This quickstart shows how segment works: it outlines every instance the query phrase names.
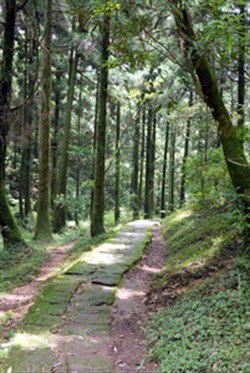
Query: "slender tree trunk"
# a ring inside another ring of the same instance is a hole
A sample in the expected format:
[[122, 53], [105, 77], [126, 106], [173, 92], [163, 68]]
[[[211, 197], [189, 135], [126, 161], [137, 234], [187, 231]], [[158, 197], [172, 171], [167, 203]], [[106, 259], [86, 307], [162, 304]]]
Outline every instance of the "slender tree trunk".
[[139, 189], [138, 193], [139, 193], [138, 197], [139, 209], [141, 209], [143, 205], [143, 200], [142, 193], [143, 183], [144, 165], [145, 144], [145, 133], [146, 115], [145, 108], [143, 105], [142, 114], [142, 128], [141, 133], [142, 131], [141, 140], [141, 144], [140, 163], [140, 174], [139, 185]]
[[175, 145], [176, 137], [174, 125], [172, 124], [170, 128], [170, 143], [169, 162], [169, 179], [168, 206], [168, 210], [171, 212], [175, 211], [174, 210], [174, 194], [175, 174]]
[[[20, 187], [19, 192], [20, 196], [19, 200], [20, 210], [20, 215], [22, 219], [27, 217], [31, 211], [31, 200], [30, 196], [31, 178], [31, 169], [30, 165], [31, 149], [31, 143], [32, 109], [31, 105], [34, 103], [31, 97], [29, 103], [23, 106], [22, 111], [23, 111], [22, 136], [22, 151], [21, 156], [20, 179]], [[27, 97], [28, 92], [31, 88], [32, 83], [32, 71], [31, 67], [33, 62], [33, 48], [28, 48], [28, 44], [29, 42], [28, 37], [27, 30], [25, 30], [25, 60], [24, 83], [24, 101]]]
[[40, 162], [39, 171], [39, 184], [38, 207], [37, 220], [36, 224], [35, 239], [40, 240], [51, 240], [52, 238], [51, 230], [50, 207], [50, 138], [51, 116], [51, 48], [52, 26], [52, 4], [53, 0], [46, 0], [45, 31], [43, 50], [42, 86], [42, 104], [40, 128], [40, 142], [39, 147], [40, 151], [39, 164]]
[[138, 110], [135, 122], [134, 144], [133, 147], [133, 161], [132, 182], [132, 186], [131, 190], [132, 194], [132, 206], [133, 216], [134, 220], [139, 218], [139, 210], [138, 187], [139, 165], [139, 150], [140, 128], [140, 111], [138, 107], [137, 111]]
[[[187, 158], [189, 154], [189, 150], [190, 132], [191, 122], [190, 117], [187, 121], [186, 131], [185, 136], [185, 140], [184, 151], [183, 162], [181, 172], [181, 180], [180, 199], [180, 206], [181, 208], [185, 201], [185, 193], [186, 177], [186, 173], [185, 169]], [[190, 95], [189, 106], [190, 108], [193, 104], [193, 93], [191, 90]]]
[[161, 210], [160, 214], [161, 218], [165, 218], [166, 216], [166, 204], [165, 200], [166, 194], [166, 180], [167, 162], [168, 145], [169, 139], [169, 123], [167, 120], [166, 128], [165, 139], [164, 154], [163, 163], [162, 176], [161, 195], [161, 205], [160, 210]]
[[[95, 170], [95, 163], [96, 153], [97, 129], [98, 115], [98, 111], [99, 93], [99, 74], [97, 71], [96, 95], [95, 96], [95, 108], [94, 125], [93, 144], [93, 155], [92, 174], [92, 178], [94, 184]], [[93, 205], [94, 187], [95, 186], [92, 186], [91, 191], [91, 201], [90, 214], [92, 217]]]
[[62, 228], [64, 228], [66, 224], [66, 203], [67, 181], [68, 158], [68, 154], [70, 138], [71, 120], [73, 104], [75, 83], [77, 70], [78, 58], [77, 53], [72, 46], [70, 60], [69, 85], [68, 89], [67, 102], [66, 115], [64, 129], [62, 144], [62, 152], [61, 154], [57, 180], [56, 183], [56, 198], [59, 198], [59, 202], [55, 204], [53, 224], [54, 230], [56, 232], [60, 232]]
[[[80, 173], [81, 167], [80, 169], [81, 164], [81, 160], [79, 155], [77, 158], [76, 178], [76, 198], [77, 204], [79, 204], [80, 188]], [[79, 149], [81, 145], [81, 125], [80, 127], [81, 121], [81, 114], [80, 110], [79, 110], [77, 122], [77, 133], [78, 137], [77, 138], [77, 143]], [[82, 94], [81, 89], [82, 83], [82, 79], [81, 79], [79, 95], [78, 102], [80, 106], [82, 102]], [[75, 221], [77, 227], [79, 224], [79, 220], [78, 207], [75, 212]]]
[[5, 185], [5, 166], [7, 142], [6, 138], [9, 130], [10, 118], [10, 101], [12, 81], [12, 70], [14, 46], [15, 20], [16, 14], [16, 0], [5, 0], [5, 16], [3, 41], [2, 64], [0, 83], [0, 226], [4, 244], [4, 248], [8, 248], [12, 246], [21, 246], [25, 245], [24, 239], [22, 237], [15, 220], [10, 210]]
[[144, 217], [147, 218], [151, 218], [153, 217], [153, 213], [152, 198], [153, 189], [154, 160], [154, 124], [155, 126], [154, 119], [154, 110], [151, 104], [148, 111], [147, 133], [147, 137], [146, 158], [146, 169], [145, 192], [145, 213]]
[[115, 158], [115, 224], [119, 224], [118, 223], [120, 219], [120, 187], [121, 171], [120, 167], [121, 155], [121, 133], [120, 129], [121, 105], [119, 101], [117, 104], [117, 111], [116, 132], [116, 137]]
[[56, 181], [58, 157], [58, 133], [60, 125], [60, 119], [61, 95], [61, 75], [62, 75], [60, 71], [56, 71], [55, 76], [56, 80], [54, 89], [55, 99], [55, 105], [53, 129], [52, 150], [52, 170], [51, 191], [51, 201], [52, 207], [54, 210], [54, 202], [56, 194]]
[[109, 56], [108, 47], [109, 49], [110, 27], [110, 10], [108, 6], [107, 0], [105, 5], [102, 36], [102, 40], [101, 65], [100, 74], [99, 93], [98, 114], [96, 145], [95, 172], [93, 198], [93, 206], [91, 220], [91, 233], [92, 237], [96, 236], [104, 232], [104, 220], [105, 198], [105, 161], [106, 139], [106, 109], [108, 85], [108, 68], [107, 64]]
[[179, 1], [177, 1], [177, 7], [174, 14], [177, 26], [180, 32], [180, 36], [184, 39], [184, 43], [186, 50], [186, 54], [190, 56], [192, 65], [194, 70], [198, 76], [204, 99], [207, 104], [210, 108], [213, 116], [219, 127], [219, 134], [221, 139], [224, 155], [230, 176], [235, 189], [243, 198], [246, 208], [246, 212], [250, 207], [250, 170], [249, 165], [243, 151], [241, 143], [237, 136], [235, 129], [232, 124], [230, 117], [219, 92], [214, 72], [209, 62], [205, 56], [199, 53], [195, 45], [196, 37], [194, 33], [192, 24], [188, 13], [185, 8], [178, 9]]
[[151, 165], [150, 186], [150, 208], [152, 212], [151, 213], [150, 215], [153, 219], [154, 209], [154, 205], [155, 205], [154, 201], [154, 197], [155, 193], [154, 194], [155, 178], [155, 160], [156, 140], [156, 133], [157, 117], [156, 113], [154, 110], [153, 123], [152, 142], [152, 146]]

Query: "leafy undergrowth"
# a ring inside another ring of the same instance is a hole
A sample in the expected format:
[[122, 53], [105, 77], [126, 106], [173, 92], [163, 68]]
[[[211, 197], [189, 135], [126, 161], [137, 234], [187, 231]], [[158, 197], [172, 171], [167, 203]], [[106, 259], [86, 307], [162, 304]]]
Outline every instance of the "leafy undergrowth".
[[159, 372], [169, 373], [186, 372], [208, 373], [213, 372], [250, 372], [250, 275], [246, 266], [241, 265], [240, 255], [239, 222], [226, 211], [222, 210], [206, 211], [206, 215], [192, 210], [183, 210], [166, 219], [162, 225], [167, 246], [167, 256], [165, 268], [161, 276], [153, 284], [153, 295], [157, 293], [163, 307], [153, 317], [147, 333], [147, 337], [150, 348], [150, 356], [159, 362]]
[[[113, 212], [107, 212], [105, 215], [105, 223], [107, 232], [95, 238], [90, 237], [89, 227], [90, 225], [89, 221], [82, 222], [79, 227], [70, 224], [61, 234], [53, 234], [53, 242], [37, 242], [33, 240], [34, 232], [23, 231], [24, 236], [29, 248], [30, 248], [28, 253], [20, 251], [6, 252], [0, 248], [0, 279], [1, 277], [0, 292], [2, 294], [10, 291], [14, 288], [28, 283], [32, 281], [38, 273], [40, 268], [44, 263], [48, 257], [50, 250], [73, 241], [78, 241], [67, 253], [67, 259], [64, 265], [58, 270], [63, 270], [67, 266], [71, 265], [72, 261], [74, 261], [85, 251], [91, 250], [94, 246], [113, 236], [121, 227], [121, 225], [115, 226], [114, 221]], [[121, 224], [127, 222], [130, 215], [122, 211], [121, 218]]]

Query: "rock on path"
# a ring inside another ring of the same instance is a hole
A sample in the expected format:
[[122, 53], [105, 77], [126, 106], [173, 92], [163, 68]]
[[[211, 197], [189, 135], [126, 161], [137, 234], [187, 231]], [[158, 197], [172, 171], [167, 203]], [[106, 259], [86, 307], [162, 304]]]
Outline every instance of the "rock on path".
[[37, 298], [35, 303], [30, 309], [26, 317], [18, 327], [18, 331], [11, 342], [2, 346], [6, 353], [10, 350], [8, 357], [4, 362], [1, 373], [83, 373], [112, 372], [114, 364], [113, 359], [105, 354], [106, 348], [109, 338], [110, 329], [111, 307], [115, 299], [115, 292], [122, 279], [123, 274], [137, 261], [141, 258], [150, 236], [149, 229], [156, 222], [143, 220], [130, 223], [117, 235], [112, 239], [94, 249], [90, 252], [84, 253], [78, 262], [61, 276], [57, 276], [44, 290]]

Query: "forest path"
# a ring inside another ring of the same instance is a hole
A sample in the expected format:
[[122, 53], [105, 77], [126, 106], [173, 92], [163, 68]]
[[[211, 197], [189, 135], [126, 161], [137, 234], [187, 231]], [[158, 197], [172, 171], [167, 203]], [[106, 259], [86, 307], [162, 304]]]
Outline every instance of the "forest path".
[[29, 283], [15, 288], [10, 292], [4, 295], [1, 295], [0, 304], [0, 316], [6, 312], [11, 311], [12, 315], [9, 323], [1, 330], [1, 334], [6, 334], [7, 331], [14, 328], [17, 323], [21, 322], [27, 313], [30, 307], [34, 302], [35, 297], [37, 293], [43, 282], [44, 282], [54, 275], [56, 271], [64, 261], [67, 255], [67, 252], [72, 248], [76, 241], [73, 241], [66, 244], [49, 249], [48, 256], [45, 262], [40, 269], [35, 279]]
[[[148, 229], [154, 226], [155, 235], [159, 238], [159, 224], [153, 221], [144, 221], [128, 223], [123, 230], [112, 239], [94, 249], [90, 252], [84, 253], [78, 262], [66, 272], [51, 281], [30, 309], [23, 322], [19, 324], [17, 333], [9, 344], [2, 347], [10, 350], [10, 354], [3, 364], [2, 372], [21, 373], [73, 373], [121, 372], [132, 373], [139, 370], [141, 361], [145, 355], [144, 336], [139, 325], [148, 318], [148, 309], [145, 305], [146, 294], [152, 274], [158, 271], [163, 263], [163, 243], [156, 245], [158, 248], [155, 254], [153, 242], [150, 251], [135, 268], [128, 271], [132, 264], [138, 261], [143, 255], [145, 247], [149, 239]], [[143, 372], [153, 372], [155, 368], [153, 364], [143, 367]], [[121, 289], [117, 290], [126, 271]]]

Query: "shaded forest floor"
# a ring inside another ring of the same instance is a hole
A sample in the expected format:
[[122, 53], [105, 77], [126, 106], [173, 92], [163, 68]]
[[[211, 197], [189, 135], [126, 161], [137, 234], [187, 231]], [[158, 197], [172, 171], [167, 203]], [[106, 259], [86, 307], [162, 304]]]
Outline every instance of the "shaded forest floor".
[[[156, 367], [154, 363], [143, 363], [146, 356], [145, 333], [141, 330], [142, 323], [148, 320], [149, 313], [146, 305], [147, 295], [151, 278], [154, 273], [160, 271], [163, 264], [164, 248], [159, 225], [149, 221], [141, 221], [126, 225], [124, 230], [112, 239], [97, 247], [92, 251], [83, 254], [83, 257], [63, 274], [48, 282], [42, 293], [39, 293], [24, 319], [13, 331], [13, 338], [2, 346], [6, 354], [4, 359], [3, 372], [11, 367], [13, 373], [23, 373], [43, 370], [53, 372], [124, 372], [141, 370], [152, 373]], [[51, 260], [50, 264], [42, 268], [38, 277], [30, 286], [30, 296], [25, 305], [26, 310], [35, 295], [35, 289], [39, 281], [45, 280], [54, 265], [58, 265], [59, 261]], [[13, 298], [6, 296], [4, 305], [5, 309], [14, 309], [17, 304], [12, 302]], [[151, 238], [148, 228], [153, 227], [153, 238], [151, 244], [144, 255], [145, 247]], [[134, 269], [128, 269], [143, 256], [144, 257]], [[16, 288], [11, 294], [21, 295]], [[124, 279], [121, 286], [121, 279], [125, 271]], [[69, 247], [60, 248], [66, 251]], [[115, 289], [120, 285], [119, 290]]]

